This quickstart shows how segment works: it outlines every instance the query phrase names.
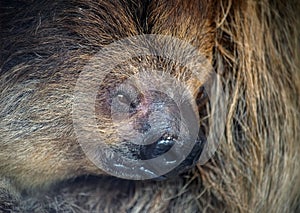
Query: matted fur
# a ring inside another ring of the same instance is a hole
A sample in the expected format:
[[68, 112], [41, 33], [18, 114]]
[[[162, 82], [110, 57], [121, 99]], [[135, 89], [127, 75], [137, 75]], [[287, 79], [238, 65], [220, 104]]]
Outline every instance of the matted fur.
[[[128, 1], [74, 1], [8, 1], [1, 5], [0, 112], [0, 187], [0, 209], [15, 212], [208, 212], [300, 212], [300, 150], [299, 99], [300, 95], [299, 48], [300, 10], [298, 1], [190, 1], [146, 1], [142, 2]], [[149, 33], [169, 35], [188, 41], [204, 53], [214, 63], [215, 71], [223, 76], [224, 90], [230, 94], [225, 131], [215, 156], [205, 166], [199, 166], [189, 173], [173, 179], [159, 182], [155, 181], [130, 181], [107, 177], [92, 177], [83, 175], [98, 175], [102, 173], [85, 157], [76, 141], [71, 120], [72, 93], [77, 77], [84, 63], [103, 46], [121, 38], [142, 33]]]

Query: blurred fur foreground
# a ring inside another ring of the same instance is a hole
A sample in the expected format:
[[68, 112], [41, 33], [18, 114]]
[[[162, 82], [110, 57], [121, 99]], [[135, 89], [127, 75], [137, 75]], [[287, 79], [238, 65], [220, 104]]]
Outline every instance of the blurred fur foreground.
[[[300, 212], [300, 149], [299, 100], [300, 94], [299, 49], [300, 9], [298, 1], [211, 1], [207, 0], [190, 2], [177, 0], [129, 1], [89, 1], [74, 0], [70, 1], [2, 1], [0, 5], [0, 36], [1, 40], [0, 65], [0, 211], [7, 212], [226, 212]], [[72, 91], [81, 68], [88, 59], [105, 45], [122, 38], [144, 33], [170, 35], [191, 43], [211, 61], [217, 73], [221, 74], [224, 89], [230, 94], [225, 132], [217, 152], [207, 164], [195, 168], [190, 172], [166, 181], [129, 181], [101, 175], [100, 171], [87, 159], [77, 143], [72, 126], [71, 112], [72, 106]]]

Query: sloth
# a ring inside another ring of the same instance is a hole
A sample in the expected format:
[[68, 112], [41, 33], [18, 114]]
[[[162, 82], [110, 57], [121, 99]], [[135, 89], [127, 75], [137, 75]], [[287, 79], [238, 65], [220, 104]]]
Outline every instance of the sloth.
[[[171, 0], [113, 0], [29, 1], [3, 1], [0, 6], [0, 83], [0, 212], [252, 212], [300, 212], [300, 148], [299, 101], [300, 94], [299, 49], [300, 9], [298, 1], [232, 1], [193, 0], [189, 1]], [[156, 159], [156, 164], [141, 164]], [[213, 82], [216, 78], [218, 83], [215, 88]]]

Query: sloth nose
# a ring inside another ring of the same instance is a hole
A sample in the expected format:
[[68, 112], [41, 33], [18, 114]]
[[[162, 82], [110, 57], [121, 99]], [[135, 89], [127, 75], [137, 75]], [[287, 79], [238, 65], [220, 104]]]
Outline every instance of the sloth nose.
[[[131, 158], [141, 160], [149, 160], [160, 156], [168, 152], [172, 152], [171, 149], [177, 141], [177, 137], [173, 136], [163, 136], [153, 143], [145, 145], [140, 145], [129, 143], [125, 144], [131, 153]], [[175, 168], [171, 171], [162, 176], [155, 179], [158, 180], [162, 180], [173, 177], [190, 169], [195, 166], [202, 152], [205, 142], [206, 144], [206, 139], [200, 129], [199, 132], [198, 137], [191, 151], [181, 163]], [[176, 155], [179, 153], [170, 153]]]
[[[120, 166], [124, 163], [131, 171], [135, 171], [141, 175], [148, 175], [159, 180], [176, 176], [192, 168], [197, 162], [206, 143], [206, 137], [201, 131], [199, 124], [199, 111], [196, 104], [201, 103], [201, 99], [192, 102], [193, 96], [188, 93], [184, 88], [179, 87], [176, 93], [168, 93], [168, 89], [164, 90], [138, 90], [135, 86], [130, 84], [122, 87], [112, 94], [112, 110], [115, 121], [121, 121], [118, 127], [119, 143], [114, 147], [115, 151], [123, 156]], [[132, 166], [134, 163], [137, 167]]]
[[162, 139], [158, 141], [153, 145], [155, 146], [150, 145], [149, 150], [146, 150], [145, 154], [150, 154], [149, 158], [150, 157], [153, 158], [161, 155], [165, 153], [171, 149], [171, 148], [174, 144], [174, 140], [170, 139], [166, 138], [168, 139]]
[[[190, 136], [188, 132], [182, 133], [182, 125], [186, 125], [182, 119], [180, 110], [176, 104], [169, 97], [163, 96], [165, 95], [156, 91], [151, 93], [148, 97], [143, 97], [147, 100], [141, 100], [140, 102], [133, 111], [132, 117], [134, 121], [133, 124], [134, 131], [133, 138], [142, 138], [142, 143], [135, 143], [134, 141], [126, 140], [121, 144], [125, 145], [124, 150], [128, 150], [124, 154], [129, 158], [137, 160], [150, 160], [166, 154], [173, 159], [180, 159], [181, 155], [185, 155], [185, 159], [175, 168], [170, 172], [159, 178], [160, 179], [175, 176], [189, 169], [195, 165], [202, 151], [205, 139], [198, 136], [197, 140], [191, 142]], [[176, 144], [186, 144], [187, 147], [191, 143], [192, 145], [190, 154], [183, 153], [174, 146]], [[169, 162], [166, 159], [162, 164]], [[136, 137], [138, 133], [140, 136]]]
[[150, 144], [144, 145], [129, 144], [133, 158], [141, 160], [147, 160], [155, 158], [164, 154], [170, 150], [174, 144], [175, 142], [174, 138], [170, 136], [166, 136], [168, 137], [162, 137]]

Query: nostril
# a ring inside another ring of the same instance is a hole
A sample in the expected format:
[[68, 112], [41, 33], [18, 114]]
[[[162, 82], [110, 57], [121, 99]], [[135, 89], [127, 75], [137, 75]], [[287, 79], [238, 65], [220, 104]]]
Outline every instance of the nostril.
[[130, 158], [141, 160], [147, 160], [155, 158], [160, 156], [169, 151], [175, 143], [176, 137], [170, 136], [163, 136], [156, 141], [150, 144], [144, 145], [140, 145], [126, 142], [127, 149], [130, 153]]
[[141, 157], [145, 159], [150, 159], [155, 158], [165, 153], [171, 149], [175, 142], [171, 137], [167, 138], [162, 138], [156, 142], [147, 146], [144, 146], [141, 153]]

